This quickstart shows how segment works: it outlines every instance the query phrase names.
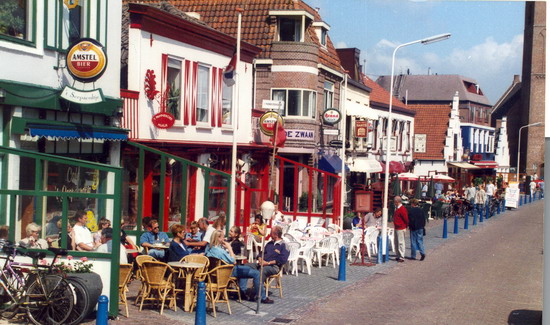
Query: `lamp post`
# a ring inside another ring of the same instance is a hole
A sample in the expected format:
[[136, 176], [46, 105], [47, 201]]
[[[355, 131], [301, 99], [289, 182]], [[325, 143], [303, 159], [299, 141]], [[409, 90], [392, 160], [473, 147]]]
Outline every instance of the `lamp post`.
[[533, 123], [520, 127], [518, 133], [519, 133], [518, 138], [518, 143], [517, 160], [516, 179], [516, 180], [519, 184], [519, 175], [520, 157], [521, 137], [521, 132], [523, 128], [531, 127], [535, 126], [539, 126], [543, 124], [542, 122], [536, 122], [534, 123]]
[[[451, 38], [451, 33], [446, 33], [402, 44], [396, 47], [393, 52], [392, 59], [392, 65], [390, 83], [390, 92], [388, 116], [388, 122], [386, 128], [386, 150], [385, 175], [383, 205], [382, 234], [382, 249], [380, 250], [384, 255], [386, 251], [387, 241], [388, 206], [389, 184], [389, 174], [390, 152], [390, 139], [392, 110], [393, 96], [393, 84], [395, 60], [397, 50], [403, 47], [419, 43], [426, 45]], [[381, 260], [385, 261], [387, 257]]]

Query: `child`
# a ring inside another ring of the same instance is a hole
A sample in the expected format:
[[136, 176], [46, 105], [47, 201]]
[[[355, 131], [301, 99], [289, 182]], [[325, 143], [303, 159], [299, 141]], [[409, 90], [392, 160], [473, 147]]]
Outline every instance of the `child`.
[[241, 231], [240, 227], [234, 226], [230, 228], [228, 241], [231, 245], [233, 251], [235, 255], [241, 255], [244, 244], [241, 239]]
[[[185, 236], [185, 241], [190, 242], [199, 242], [203, 239], [200, 237], [202, 236], [200, 232], [198, 231], [199, 229], [197, 220], [190, 223], [190, 232], [188, 232]], [[196, 253], [196, 250], [195, 252], [193, 251], [193, 247], [188, 247], [188, 249], [189, 253]]]

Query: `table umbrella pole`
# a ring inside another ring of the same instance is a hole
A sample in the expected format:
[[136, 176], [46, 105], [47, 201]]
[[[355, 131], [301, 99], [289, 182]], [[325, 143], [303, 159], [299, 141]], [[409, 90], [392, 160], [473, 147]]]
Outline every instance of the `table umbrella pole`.
[[257, 295], [257, 303], [256, 314], [259, 314], [260, 310], [261, 293], [261, 289], [263, 285], [263, 266], [265, 250], [264, 243], [265, 245], [265, 236], [262, 236], [262, 239], [261, 244], [262, 250], [260, 268], [260, 274], [259, 285], [257, 289], [258, 290]]

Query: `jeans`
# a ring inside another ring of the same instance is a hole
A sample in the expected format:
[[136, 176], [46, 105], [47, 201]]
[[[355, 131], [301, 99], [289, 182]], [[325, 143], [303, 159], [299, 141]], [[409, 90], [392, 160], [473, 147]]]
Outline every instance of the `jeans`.
[[154, 249], [150, 248], [148, 251], [148, 255], [149, 255], [153, 257], [158, 260], [163, 260], [165, 256], [165, 250], [163, 249]]
[[416, 251], [419, 250], [421, 255], [425, 255], [425, 253], [423, 241], [423, 229], [418, 229], [420, 230], [412, 230], [410, 231], [411, 251], [411, 258], [415, 259], [416, 257]]
[[247, 265], [236, 265], [233, 270], [232, 275], [233, 277], [237, 277], [239, 280], [239, 287], [242, 292], [246, 292], [249, 277], [253, 279], [253, 285], [254, 293], [257, 294], [259, 285], [261, 288], [261, 298], [263, 301], [266, 297], [264, 285], [260, 285], [260, 272], [257, 270]]

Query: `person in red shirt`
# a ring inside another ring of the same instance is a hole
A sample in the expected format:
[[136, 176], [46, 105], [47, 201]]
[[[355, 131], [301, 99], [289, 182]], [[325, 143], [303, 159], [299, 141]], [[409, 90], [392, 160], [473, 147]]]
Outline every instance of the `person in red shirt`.
[[395, 247], [397, 248], [396, 257], [396, 262], [404, 262], [405, 250], [405, 233], [408, 226], [408, 213], [406, 209], [402, 204], [402, 200], [400, 196], [394, 196], [395, 211], [393, 217], [394, 221], [394, 225], [395, 233], [394, 237]]

